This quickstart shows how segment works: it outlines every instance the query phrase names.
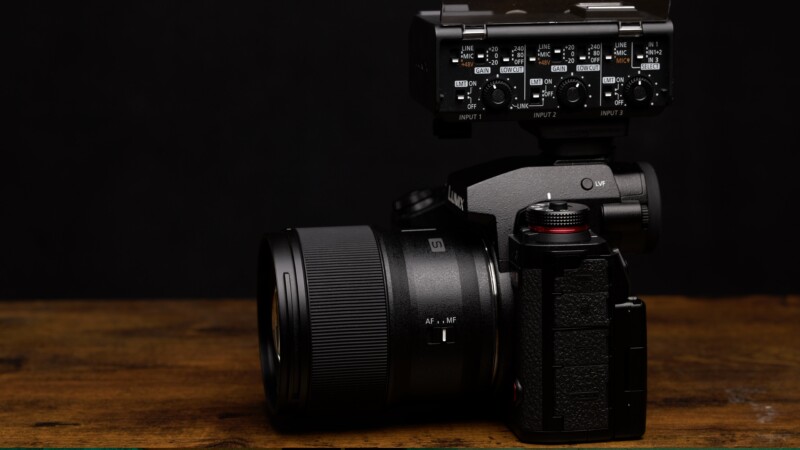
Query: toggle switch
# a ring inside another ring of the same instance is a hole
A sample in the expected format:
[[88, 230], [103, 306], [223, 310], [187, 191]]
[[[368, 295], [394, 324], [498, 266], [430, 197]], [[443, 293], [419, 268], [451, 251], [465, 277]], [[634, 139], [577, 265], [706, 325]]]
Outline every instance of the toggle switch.
[[531, 95], [530, 102], [535, 105], [543, 105], [543, 96], [542, 89], [538, 87], [532, 87], [531, 90]]
[[455, 343], [456, 334], [454, 328], [450, 327], [436, 327], [429, 329], [429, 344], [450, 344]]

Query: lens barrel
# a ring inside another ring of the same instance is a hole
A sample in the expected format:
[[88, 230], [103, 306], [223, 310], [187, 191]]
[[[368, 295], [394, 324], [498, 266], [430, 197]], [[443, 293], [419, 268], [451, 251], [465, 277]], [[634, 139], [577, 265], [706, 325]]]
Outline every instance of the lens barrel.
[[396, 404], [435, 402], [455, 398], [488, 399], [497, 380], [500, 355], [498, 319], [499, 287], [493, 257], [478, 238], [432, 230], [414, 230], [382, 235], [367, 226], [350, 227], [301, 228], [265, 235], [259, 257], [258, 314], [262, 372], [269, 409], [274, 416], [285, 417], [301, 414], [339, 414], [343, 412], [371, 412]]

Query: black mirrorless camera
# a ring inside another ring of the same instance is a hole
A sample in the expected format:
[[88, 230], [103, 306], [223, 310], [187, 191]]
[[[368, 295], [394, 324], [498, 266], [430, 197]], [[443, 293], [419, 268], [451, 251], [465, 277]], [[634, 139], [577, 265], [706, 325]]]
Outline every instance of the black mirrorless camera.
[[659, 237], [661, 208], [657, 177], [648, 163], [612, 163], [613, 139], [626, 135], [629, 117], [658, 114], [671, 100], [672, 25], [668, 18], [669, 0], [644, 0], [627, 3], [575, 3], [568, 1], [473, 1], [468, 4], [444, 4], [441, 11], [419, 13], [413, 21], [410, 36], [410, 79], [412, 96], [435, 113], [434, 132], [443, 137], [466, 137], [475, 122], [516, 121], [538, 138], [542, 156], [499, 160], [451, 174], [445, 186], [414, 191], [394, 202], [393, 231], [381, 232], [367, 226], [290, 229], [264, 236], [259, 259], [258, 313], [262, 371], [269, 410], [277, 422], [291, 423], [313, 418], [345, 418], [368, 415], [378, 410], [436, 404], [452, 410], [466, 404], [497, 407], [522, 442], [556, 443], [639, 438], [644, 434], [646, 411], [646, 331], [644, 302], [630, 295], [623, 254], [650, 251]]

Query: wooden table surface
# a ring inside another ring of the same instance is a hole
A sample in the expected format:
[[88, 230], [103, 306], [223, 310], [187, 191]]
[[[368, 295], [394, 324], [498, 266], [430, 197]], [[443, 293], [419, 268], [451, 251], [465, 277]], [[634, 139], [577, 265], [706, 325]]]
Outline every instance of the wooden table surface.
[[[522, 446], [501, 421], [477, 418], [433, 423], [395, 423], [371, 429], [280, 434], [271, 427], [265, 411], [258, 358], [255, 307], [253, 300], [79, 301], [0, 301], [0, 446], [112, 447], [215, 446], [301, 447], [312, 446], [349, 447], [474, 447]], [[642, 440], [593, 444], [597, 446], [800, 446], [800, 296], [721, 299], [691, 299], [679, 297], [648, 297], [649, 357], [648, 430]]]

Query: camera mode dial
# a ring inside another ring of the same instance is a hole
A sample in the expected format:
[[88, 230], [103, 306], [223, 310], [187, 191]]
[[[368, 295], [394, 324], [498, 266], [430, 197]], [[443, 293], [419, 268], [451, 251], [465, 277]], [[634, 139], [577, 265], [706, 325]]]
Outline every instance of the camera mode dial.
[[531, 229], [538, 232], [551, 233], [571, 233], [588, 230], [589, 218], [589, 208], [584, 205], [576, 203], [569, 203], [565, 201], [552, 201], [534, 204], [525, 210], [525, 218]]
[[642, 107], [649, 106], [653, 97], [654, 90], [652, 82], [645, 77], [639, 76], [632, 78], [625, 83], [623, 90], [623, 97], [629, 106], [638, 107]]
[[583, 108], [586, 103], [588, 96], [588, 90], [586, 84], [580, 79], [572, 77], [563, 80], [558, 86], [556, 90], [556, 96], [559, 104], [562, 108], [574, 110]]
[[513, 88], [508, 82], [498, 79], [487, 81], [483, 88], [481, 97], [484, 104], [488, 109], [497, 110], [507, 109], [513, 98]]

